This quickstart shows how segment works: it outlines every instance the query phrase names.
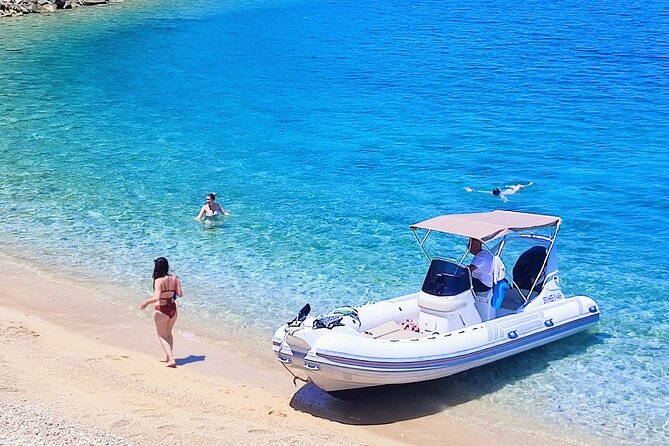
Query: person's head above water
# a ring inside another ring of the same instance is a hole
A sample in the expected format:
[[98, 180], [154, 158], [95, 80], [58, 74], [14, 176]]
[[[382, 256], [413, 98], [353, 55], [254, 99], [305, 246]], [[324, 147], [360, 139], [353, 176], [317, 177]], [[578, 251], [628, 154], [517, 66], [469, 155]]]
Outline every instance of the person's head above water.
[[214, 202], [216, 199], [216, 195], [213, 193], [211, 193], [206, 196], [206, 200], [209, 204], [209, 202]]
[[496, 196], [500, 195], [501, 192], [499, 188], [495, 187], [492, 191], [492, 194]]

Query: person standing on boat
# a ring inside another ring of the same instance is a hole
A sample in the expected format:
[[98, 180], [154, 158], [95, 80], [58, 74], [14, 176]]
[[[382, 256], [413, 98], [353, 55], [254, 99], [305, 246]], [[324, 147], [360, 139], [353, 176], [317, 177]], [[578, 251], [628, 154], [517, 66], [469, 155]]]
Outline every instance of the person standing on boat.
[[493, 255], [488, 251], [484, 249], [481, 241], [470, 237], [468, 249], [470, 253], [474, 255], [474, 257], [471, 263], [468, 267], [470, 269], [472, 277], [472, 282], [475, 292], [487, 292], [493, 287]]
[[211, 193], [206, 196], [206, 203], [202, 207], [195, 220], [200, 220], [204, 217], [212, 217], [230, 215], [230, 213], [226, 210], [218, 203], [215, 202], [217, 196], [213, 193]]
[[173, 354], [173, 336], [172, 332], [177, 318], [177, 310], [175, 302], [178, 297], [182, 297], [183, 294], [179, 277], [168, 273], [169, 269], [169, 264], [167, 259], [163, 257], [159, 257], [154, 262], [153, 283], [154, 295], [145, 301], [139, 306], [142, 311], [150, 304], [155, 303], [154, 320], [160, 343], [166, 354], [165, 362], [167, 367], [176, 367], [176, 361]]

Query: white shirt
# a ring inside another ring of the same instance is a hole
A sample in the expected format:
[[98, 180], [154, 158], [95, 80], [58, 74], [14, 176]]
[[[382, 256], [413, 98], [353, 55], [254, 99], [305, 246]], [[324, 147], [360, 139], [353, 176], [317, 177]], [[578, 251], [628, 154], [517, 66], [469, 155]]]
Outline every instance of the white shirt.
[[483, 249], [473, 258], [471, 264], [477, 268], [472, 273], [472, 277], [477, 279], [483, 283], [486, 287], [492, 287], [493, 283], [493, 257], [491, 253]]

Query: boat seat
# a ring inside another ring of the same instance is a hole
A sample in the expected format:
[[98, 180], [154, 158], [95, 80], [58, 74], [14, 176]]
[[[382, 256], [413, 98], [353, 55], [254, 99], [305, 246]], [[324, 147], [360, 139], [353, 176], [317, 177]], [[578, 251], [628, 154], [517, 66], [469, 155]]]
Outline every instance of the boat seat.
[[420, 308], [437, 312], [451, 312], [462, 309], [466, 306], [465, 300], [457, 297], [441, 297], [435, 296], [425, 293], [420, 293], [417, 300], [417, 303]]
[[369, 329], [364, 332], [367, 335], [372, 337], [376, 339], [384, 336], [390, 334], [394, 333], [398, 331], [403, 331], [402, 326], [396, 322], [391, 320], [384, 323], [378, 326]]
[[366, 330], [364, 334], [375, 339], [390, 339], [394, 338], [401, 339], [408, 339], [422, 337], [423, 335], [417, 332], [406, 330], [398, 323], [392, 320], [384, 323], [376, 327]]
[[542, 246], [533, 246], [522, 253], [518, 258], [513, 268], [513, 280], [517, 287], [523, 290], [529, 290], [536, 280], [537, 282], [534, 291], [539, 292], [542, 290], [545, 277], [545, 272], [543, 266], [547, 253], [546, 248]]

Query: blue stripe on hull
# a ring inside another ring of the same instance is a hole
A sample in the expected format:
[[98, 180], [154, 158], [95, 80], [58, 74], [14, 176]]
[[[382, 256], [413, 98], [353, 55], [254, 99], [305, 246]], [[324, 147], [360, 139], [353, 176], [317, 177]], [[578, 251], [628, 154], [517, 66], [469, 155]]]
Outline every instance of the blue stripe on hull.
[[506, 341], [502, 344], [473, 352], [450, 357], [419, 361], [403, 361], [393, 362], [369, 360], [350, 358], [316, 352], [316, 355], [332, 362], [339, 366], [382, 370], [392, 369], [402, 371], [415, 371], [438, 368], [451, 367], [498, 355], [509, 350], [517, 349], [545, 338], [552, 337], [568, 331], [596, 323], [599, 318], [599, 312], [580, 319], [535, 333], [528, 336]]

